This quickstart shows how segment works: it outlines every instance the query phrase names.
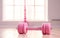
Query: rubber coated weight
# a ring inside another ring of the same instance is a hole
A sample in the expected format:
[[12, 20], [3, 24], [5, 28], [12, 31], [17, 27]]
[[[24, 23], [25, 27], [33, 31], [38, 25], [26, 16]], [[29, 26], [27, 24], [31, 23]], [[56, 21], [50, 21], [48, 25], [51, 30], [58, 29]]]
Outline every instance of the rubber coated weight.
[[21, 34], [26, 34], [27, 32], [27, 30], [28, 24], [24, 22], [18, 25], [18, 33]]
[[19, 24], [18, 27], [18, 33], [21, 34], [23, 33], [23, 24]]
[[46, 30], [46, 34], [50, 34], [51, 29], [49, 24], [46, 24], [45, 28]]
[[48, 35], [51, 33], [51, 27], [50, 23], [44, 23], [42, 26], [42, 31], [43, 35], [49, 34]]

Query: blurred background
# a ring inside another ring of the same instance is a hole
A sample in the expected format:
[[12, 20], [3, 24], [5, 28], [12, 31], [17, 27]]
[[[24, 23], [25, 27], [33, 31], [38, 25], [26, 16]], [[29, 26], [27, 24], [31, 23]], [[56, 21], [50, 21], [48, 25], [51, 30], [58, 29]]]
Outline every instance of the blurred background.
[[[29, 23], [29, 27], [30, 27], [34, 26], [33, 27], [37, 26], [37, 27], [42, 25], [42, 23], [49, 22], [47, 23], [51, 23], [52, 27], [56, 27], [54, 28], [60, 27], [60, 0], [40, 0], [40, 3], [38, 2], [39, 0], [37, 0], [37, 3], [36, 0], [35, 1], [34, 3], [34, 0], [29, 0], [31, 1], [26, 0], [26, 5], [27, 13], [26, 17], [27, 15], [27, 20]], [[23, 19], [24, 15], [24, 5], [23, 7], [24, 3], [23, 1], [25, 0], [20, 1], [22, 0], [0, 0], [0, 28], [7, 28], [5, 27], [10, 28], [16, 28], [18, 24], [22, 22], [24, 18]], [[34, 7], [35, 4], [35, 9]], [[21, 2], [18, 2], [19, 1]], [[40, 12], [40, 10], [41, 10], [41, 11]]]

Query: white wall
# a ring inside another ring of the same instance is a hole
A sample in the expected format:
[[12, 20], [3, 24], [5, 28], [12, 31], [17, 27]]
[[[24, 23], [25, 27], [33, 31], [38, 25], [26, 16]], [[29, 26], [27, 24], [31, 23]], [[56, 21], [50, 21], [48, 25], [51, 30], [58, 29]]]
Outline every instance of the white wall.
[[[56, 26], [59, 27], [60, 25], [60, 21], [50, 21], [53, 19], [60, 19], [60, 0], [48, 0], [48, 16], [49, 20], [52, 24], [52, 26]], [[16, 27], [17, 26], [19, 22], [3, 22], [2, 19], [2, 0], [0, 0], [0, 27]], [[33, 26], [37, 25], [38, 26], [43, 22], [29, 22], [31, 27], [31, 24]]]
[[[52, 26], [59, 27], [60, 27], [60, 4], [60, 0], [49, 0], [48, 3], [48, 8], [49, 18], [51, 21], [52, 22]], [[52, 19], [59, 19], [58, 21], [52, 21]]]
[[60, 0], [49, 0], [48, 4], [48, 8], [49, 18], [52, 19], [60, 19]]

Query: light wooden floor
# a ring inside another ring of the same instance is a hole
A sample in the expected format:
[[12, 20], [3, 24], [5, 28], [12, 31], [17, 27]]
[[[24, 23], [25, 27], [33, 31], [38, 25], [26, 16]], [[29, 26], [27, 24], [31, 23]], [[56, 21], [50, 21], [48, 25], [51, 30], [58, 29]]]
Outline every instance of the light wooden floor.
[[1, 28], [0, 31], [0, 38], [60, 38], [60, 29], [58, 28], [56, 28], [52, 29], [51, 34], [52, 35], [42, 35], [42, 32], [41, 31], [29, 30], [28, 30], [27, 34], [22, 34], [24, 35], [20, 34], [20, 36], [17, 31], [17, 29], [13, 28]]

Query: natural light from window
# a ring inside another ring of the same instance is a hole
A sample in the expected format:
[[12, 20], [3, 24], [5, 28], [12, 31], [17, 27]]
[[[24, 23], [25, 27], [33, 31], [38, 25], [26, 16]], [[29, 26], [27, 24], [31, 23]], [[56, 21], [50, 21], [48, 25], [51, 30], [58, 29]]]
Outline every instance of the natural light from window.
[[[26, 0], [26, 12], [27, 20], [30, 21], [48, 21], [48, 0]], [[2, 20], [5, 21], [23, 21], [24, 19], [24, 0], [3, 0], [3, 16]]]

